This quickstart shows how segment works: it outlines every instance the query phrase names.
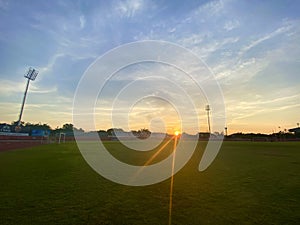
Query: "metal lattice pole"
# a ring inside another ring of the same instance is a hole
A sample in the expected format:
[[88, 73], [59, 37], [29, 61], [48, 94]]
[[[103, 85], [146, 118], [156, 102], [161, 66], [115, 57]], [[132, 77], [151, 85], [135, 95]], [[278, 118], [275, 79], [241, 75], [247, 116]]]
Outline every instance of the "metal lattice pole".
[[17, 128], [18, 132], [20, 129], [21, 121], [23, 113], [25, 103], [26, 99], [29, 86], [30, 80], [34, 81], [37, 75], [38, 75], [38, 71], [32, 68], [29, 68], [28, 72], [24, 76], [26, 79], [27, 77], [27, 82], [25, 90], [20, 112], [19, 117], [17, 124], [18, 130]]

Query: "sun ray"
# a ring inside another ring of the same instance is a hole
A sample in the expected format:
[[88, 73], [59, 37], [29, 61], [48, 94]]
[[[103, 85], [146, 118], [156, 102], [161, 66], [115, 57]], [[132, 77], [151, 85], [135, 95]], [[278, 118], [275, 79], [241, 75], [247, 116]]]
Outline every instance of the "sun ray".
[[149, 165], [159, 154], [175, 137], [173, 137], [170, 139], [158, 149], [156, 153], [149, 159], [148, 160], [138, 171], [136, 174], [135, 173], [131, 179], [133, 179], [137, 177], [145, 167]]
[[158, 151], [143, 165], [145, 166], [149, 165], [157, 156], [174, 138], [173, 136], [171, 139], [167, 141], [164, 145], [160, 147]]
[[174, 172], [175, 164], [176, 152], [177, 138], [177, 134], [175, 137], [173, 151], [172, 169], [172, 173], [170, 185], [170, 189], [169, 202], [169, 225], [173, 224], [172, 223], [172, 213], [173, 197], [173, 193], [174, 177]]

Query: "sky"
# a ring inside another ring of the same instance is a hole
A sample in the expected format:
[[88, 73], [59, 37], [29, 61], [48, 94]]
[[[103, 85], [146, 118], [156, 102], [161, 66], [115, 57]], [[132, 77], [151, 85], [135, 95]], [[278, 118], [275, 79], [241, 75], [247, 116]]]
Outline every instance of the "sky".
[[[165, 41], [177, 44], [191, 51], [205, 63], [213, 74], [223, 93], [226, 110], [226, 124], [229, 133], [240, 132], [270, 133], [295, 127], [300, 121], [300, 73], [300, 2], [296, 0], [281, 1], [277, 0], [262, 1], [258, 0], [249, 1], [243, 0], [183, 1], [166, 1], [136, 0], [114, 1], [57, 0], [49, 1], [0, 0], [0, 122], [17, 121], [26, 83], [24, 75], [31, 65], [39, 71], [39, 76], [30, 85], [22, 120], [34, 123], [47, 123], [53, 128], [60, 127], [65, 123], [72, 122], [73, 99], [78, 84], [84, 73], [92, 63], [105, 53], [122, 45], [137, 41], [152, 40]], [[137, 101], [127, 114], [130, 125], [128, 129], [152, 128], [156, 131], [181, 129], [181, 117], [189, 114], [179, 115], [170, 102], [157, 98], [149, 97]], [[126, 84], [122, 80], [126, 80], [135, 73], [158, 73], [162, 76], [167, 76], [173, 69], [166, 65], [147, 65], [137, 68], [133, 66], [118, 73], [118, 78], [107, 84], [107, 91], [99, 101], [109, 102], [114, 95], [108, 93], [119, 93]], [[101, 114], [101, 108], [99, 104], [96, 129], [107, 129], [114, 125], [119, 127], [123, 124], [112, 124], [108, 114]], [[207, 131], [205, 106], [206, 102], [201, 100], [197, 109], [200, 131]], [[192, 133], [198, 132], [198, 126], [192, 126], [186, 131]], [[174, 95], [174, 89], [162, 88], [166, 94]], [[147, 82], [142, 82], [135, 89], [145, 89]], [[184, 75], [174, 71], [172, 76], [179, 77]], [[118, 108], [129, 99], [124, 98]]]

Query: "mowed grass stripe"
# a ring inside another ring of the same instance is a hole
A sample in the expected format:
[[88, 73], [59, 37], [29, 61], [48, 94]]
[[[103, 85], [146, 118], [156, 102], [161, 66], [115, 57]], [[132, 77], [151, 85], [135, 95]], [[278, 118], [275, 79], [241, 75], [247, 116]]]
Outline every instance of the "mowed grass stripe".
[[[116, 184], [103, 178], [91, 169], [84, 160], [77, 148], [75, 142], [58, 145], [54, 144], [34, 147], [29, 149], [4, 152], [0, 153], [0, 224], [168, 224], [168, 212], [170, 179], [158, 184], [144, 187], [132, 187]], [[300, 181], [299, 177], [300, 165], [300, 143], [283, 143], [225, 142], [218, 156], [211, 166], [206, 171], [199, 173], [198, 167], [206, 142], [200, 142], [192, 158], [183, 169], [176, 174], [174, 178], [172, 224], [299, 224], [300, 218]], [[107, 142], [106, 145], [115, 157], [132, 164], [143, 165], [156, 151], [139, 153], [127, 149], [118, 142]], [[158, 157], [154, 163], [167, 157], [171, 153], [172, 143]]]

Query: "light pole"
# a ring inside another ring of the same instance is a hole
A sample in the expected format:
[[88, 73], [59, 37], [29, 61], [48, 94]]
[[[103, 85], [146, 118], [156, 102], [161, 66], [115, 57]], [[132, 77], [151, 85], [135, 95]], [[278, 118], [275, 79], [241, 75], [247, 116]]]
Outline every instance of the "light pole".
[[30, 80], [33, 81], [35, 80], [38, 74], [38, 71], [33, 68], [30, 67], [28, 71], [24, 76], [26, 79], [27, 77], [27, 82], [25, 90], [20, 112], [19, 117], [17, 124], [16, 131], [20, 131], [21, 118], [22, 118], [23, 111], [26, 99], [27, 93], [29, 86]]
[[210, 120], [210, 115], [209, 114], [210, 110], [210, 106], [208, 105], [206, 105], [206, 108], [205, 108], [207, 112], [208, 126], [209, 134], [211, 134]]

